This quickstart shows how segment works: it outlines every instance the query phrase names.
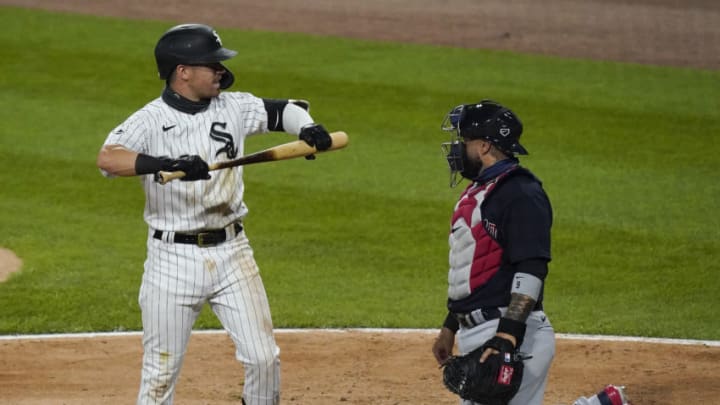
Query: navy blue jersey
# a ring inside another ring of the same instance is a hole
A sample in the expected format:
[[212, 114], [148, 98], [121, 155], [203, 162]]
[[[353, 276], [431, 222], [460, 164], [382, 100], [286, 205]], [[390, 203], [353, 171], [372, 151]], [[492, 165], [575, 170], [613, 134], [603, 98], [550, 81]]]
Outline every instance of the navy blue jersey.
[[[467, 313], [480, 308], [503, 307], [509, 305], [511, 285], [515, 273], [519, 271], [533, 274], [543, 281], [547, 274], [547, 262], [551, 261], [550, 236], [552, 221], [552, 207], [540, 181], [527, 169], [514, 165], [508, 170], [484, 183], [475, 182], [466, 189], [456, 207], [450, 241], [451, 250], [448, 309], [454, 313]], [[542, 309], [542, 292], [535, 308]]]

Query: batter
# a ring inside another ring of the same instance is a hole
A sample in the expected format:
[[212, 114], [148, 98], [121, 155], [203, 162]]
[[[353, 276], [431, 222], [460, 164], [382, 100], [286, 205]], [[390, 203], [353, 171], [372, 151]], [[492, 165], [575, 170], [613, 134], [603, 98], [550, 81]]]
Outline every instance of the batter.
[[[297, 100], [265, 99], [244, 92], [222, 92], [234, 83], [234, 76], [221, 62], [235, 56], [238, 52], [223, 47], [220, 37], [212, 27], [201, 24], [183, 24], [170, 29], [162, 35], [154, 48], [159, 77], [167, 82], [161, 96], [151, 101], [110, 132], [98, 154], [97, 165], [105, 176], [139, 176], [146, 196], [144, 219], [148, 226], [147, 253], [139, 298], [142, 315], [144, 352], [138, 404], [171, 404], [193, 325], [204, 305], [208, 303], [235, 344], [237, 360], [244, 366], [243, 403], [250, 405], [279, 404], [280, 392], [279, 349], [275, 342], [268, 299], [242, 222], [249, 211], [243, 200], [242, 166], [208, 173], [208, 162], [233, 159], [243, 154], [246, 136], [279, 130], [295, 135], [320, 151], [331, 147], [331, 138], [322, 125], [316, 124], [308, 113], [309, 103]], [[152, 176], [161, 170], [186, 172], [183, 180], [161, 185]]]

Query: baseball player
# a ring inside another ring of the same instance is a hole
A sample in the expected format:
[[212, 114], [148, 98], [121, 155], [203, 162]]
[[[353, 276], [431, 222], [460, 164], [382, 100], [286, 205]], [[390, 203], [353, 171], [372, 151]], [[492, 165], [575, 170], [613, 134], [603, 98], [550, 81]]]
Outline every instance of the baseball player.
[[[483, 363], [493, 353], [518, 351], [532, 355], [526, 360], [519, 390], [510, 401], [509, 405], [538, 405], [542, 403], [549, 369], [555, 352], [555, 336], [553, 328], [543, 310], [543, 287], [550, 259], [550, 231], [552, 223], [551, 204], [538, 179], [528, 170], [520, 165], [516, 155], [525, 155], [528, 151], [518, 142], [524, 126], [511, 110], [491, 100], [484, 100], [478, 103], [457, 106], [447, 114], [441, 129], [453, 132], [453, 141], [443, 144], [451, 171], [451, 186], [458, 185], [458, 173], [471, 181], [455, 205], [449, 237], [448, 314], [432, 348], [436, 361], [442, 365], [451, 355], [456, 339], [459, 354], [466, 354], [483, 345], [488, 345], [479, 360]], [[461, 400], [464, 405], [474, 404], [468, 400]]]
[[[243, 155], [245, 137], [276, 130], [296, 135], [318, 150], [327, 150], [333, 141], [322, 125], [316, 124], [307, 111], [310, 104], [304, 101], [260, 98], [244, 92], [221, 92], [233, 85], [234, 75], [221, 63], [238, 53], [223, 47], [220, 37], [212, 27], [201, 24], [183, 24], [171, 28], [161, 36], [154, 49], [159, 77], [167, 82], [161, 95], [141, 108], [110, 132], [97, 157], [97, 165], [105, 176], [139, 176], [146, 196], [144, 219], [148, 225], [147, 252], [139, 298], [142, 315], [144, 352], [138, 404], [171, 404], [193, 325], [203, 306], [207, 302], [235, 344], [237, 360], [244, 366], [243, 403], [250, 405], [278, 404], [280, 394], [279, 349], [275, 342], [268, 299], [242, 222], [249, 211], [243, 200], [242, 166], [208, 173], [208, 161], [228, 160]], [[162, 185], [153, 181], [153, 174], [162, 171], [185, 171], [183, 180]]]

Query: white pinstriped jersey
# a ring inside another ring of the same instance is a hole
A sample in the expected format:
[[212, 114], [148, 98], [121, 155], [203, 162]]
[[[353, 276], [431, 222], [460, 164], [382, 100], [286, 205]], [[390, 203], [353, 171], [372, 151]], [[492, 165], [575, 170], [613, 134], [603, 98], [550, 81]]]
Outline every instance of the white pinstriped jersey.
[[[118, 144], [136, 152], [158, 157], [165, 156], [176, 158], [182, 155], [198, 155], [209, 163], [237, 158], [244, 154], [244, 141], [247, 136], [268, 131], [268, 117], [262, 99], [248, 93], [238, 92], [222, 92], [218, 97], [214, 97], [206, 110], [193, 114], [184, 113], [168, 105], [159, 97], [150, 102], [125, 120], [108, 135], [104, 145]], [[243, 201], [242, 165], [234, 168], [212, 171], [210, 180], [185, 182], [175, 181], [162, 185], [155, 182], [152, 175], [140, 176], [147, 197], [144, 212], [145, 222], [152, 228], [165, 231], [192, 232], [200, 230], [221, 228], [244, 217], [248, 210]]]

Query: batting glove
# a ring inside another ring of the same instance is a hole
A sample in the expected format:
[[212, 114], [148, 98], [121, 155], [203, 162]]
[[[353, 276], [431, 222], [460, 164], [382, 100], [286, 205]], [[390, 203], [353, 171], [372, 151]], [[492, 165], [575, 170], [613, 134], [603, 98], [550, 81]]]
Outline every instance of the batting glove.
[[183, 171], [186, 175], [180, 179], [182, 181], [207, 180], [211, 178], [208, 165], [199, 155], [182, 155], [171, 163], [170, 171]]
[[[332, 144], [332, 139], [326, 129], [321, 124], [310, 124], [303, 127], [299, 135], [299, 139], [303, 140], [309, 145], [316, 148], [319, 151], [323, 151], [329, 149]], [[315, 155], [308, 155], [305, 159], [311, 160], [315, 159]]]

